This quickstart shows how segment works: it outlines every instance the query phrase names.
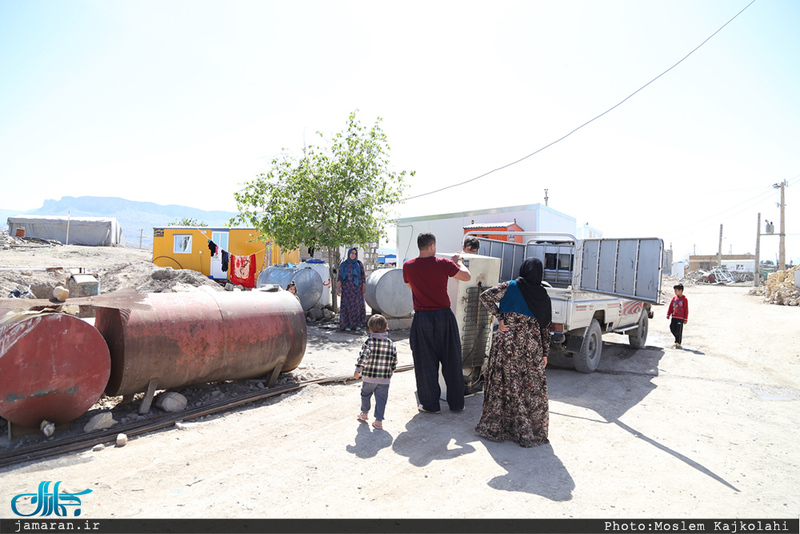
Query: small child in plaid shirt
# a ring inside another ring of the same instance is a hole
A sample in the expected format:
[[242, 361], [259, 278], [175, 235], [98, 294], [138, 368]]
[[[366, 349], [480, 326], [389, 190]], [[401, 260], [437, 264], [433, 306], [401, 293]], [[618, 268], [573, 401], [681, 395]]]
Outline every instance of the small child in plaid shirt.
[[361, 403], [361, 411], [356, 418], [362, 422], [367, 422], [373, 393], [375, 397], [375, 407], [373, 427], [381, 430], [391, 377], [397, 365], [397, 350], [393, 343], [388, 337], [387, 328], [388, 324], [385, 317], [376, 314], [370, 317], [368, 324], [370, 331], [370, 336], [363, 344], [357, 361], [354, 378], [362, 378]]

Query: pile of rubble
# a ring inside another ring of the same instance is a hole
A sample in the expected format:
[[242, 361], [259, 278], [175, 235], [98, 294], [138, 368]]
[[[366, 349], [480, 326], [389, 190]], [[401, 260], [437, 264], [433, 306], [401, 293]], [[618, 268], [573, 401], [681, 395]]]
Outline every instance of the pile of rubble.
[[[89, 273], [97, 279], [99, 292], [101, 294], [125, 288], [133, 288], [142, 293], [154, 293], [192, 291], [204, 286], [217, 291], [224, 291], [223, 287], [198, 272], [187, 270], [174, 270], [169, 267], [163, 268], [144, 261], [137, 261], [112, 268]], [[25, 293], [28, 289], [34, 298], [47, 299], [52, 298], [55, 287], [67, 285], [67, 281], [74, 273], [71, 269], [52, 268], [48, 269], [10, 269], [0, 271], [0, 298], [9, 296], [15, 290]]]
[[21, 247], [26, 247], [30, 248], [38, 246], [48, 246], [61, 245], [62, 243], [56, 240], [35, 238], [36, 237], [13, 236], [8, 233], [8, 231], [2, 231], [0, 234], [0, 248]]
[[761, 295], [765, 297], [765, 302], [772, 304], [795, 306], [800, 305], [800, 289], [795, 282], [795, 272], [800, 270], [800, 266], [796, 266], [785, 270], [782, 270], [769, 274], [764, 286], [758, 287], [750, 291], [750, 295]]
[[169, 267], [160, 267], [150, 262], [144, 261], [135, 261], [127, 264], [119, 265], [109, 269], [99, 271], [97, 276], [100, 282], [100, 292], [104, 293], [130, 287], [135, 289], [141, 293], [155, 293], [191, 291], [204, 286], [216, 291], [225, 291], [224, 287], [200, 273], [192, 270], [182, 269], [176, 270]]
[[715, 283], [717, 279], [711, 279], [712, 273], [709, 271], [698, 270], [694, 271], [690, 271], [686, 273], [682, 282], [685, 285], [694, 285], [704, 283]]
[[691, 271], [686, 274], [683, 283], [689, 282], [693, 284], [704, 283], [714, 283], [718, 284], [754, 282], [754, 273], [745, 271], [727, 271], [729, 270], [720, 271], [715, 269], [710, 271], [701, 270]]
[[730, 271], [730, 273], [736, 283], [749, 282], [754, 282], [755, 277], [753, 272], [741, 271]]

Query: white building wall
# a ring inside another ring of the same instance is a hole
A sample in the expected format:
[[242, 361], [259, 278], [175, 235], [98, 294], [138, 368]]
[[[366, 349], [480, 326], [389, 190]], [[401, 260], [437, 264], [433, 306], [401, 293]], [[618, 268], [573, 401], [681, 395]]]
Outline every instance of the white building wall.
[[722, 266], [726, 268], [730, 271], [745, 272], [755, 272], [755, 260], [743, 260], [722, 260]]
[[541, 204], [532, 205], [505, 207], [481, 210], [474, 210], [460, 213], [440, 214], [398, 219], [396, 226], [398, 266], [406, 260], [418, 256], [418, 250], [416, 242], [418, 234], [425, 232], [432, 232], [437, 237], [437, 253], [453, 253], [461, 250], [465, 226], [472, 224], [483, 224], [515, 221], [524, 231], [535, 232], [553, 232], [575, 234], [576, 219]]
[[590, 226], [586, 225], [580, 225], [577, 229], [576, 237], [581, 240], [586, 239], [598, 239], [603, 237], [603, 233], [599, 230]]

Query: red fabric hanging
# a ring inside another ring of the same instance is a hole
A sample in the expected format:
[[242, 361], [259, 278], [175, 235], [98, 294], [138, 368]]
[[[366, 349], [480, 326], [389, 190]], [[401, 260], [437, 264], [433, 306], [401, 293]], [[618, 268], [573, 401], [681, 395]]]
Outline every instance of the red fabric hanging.
[[240, 285], [247, 288], [255, 288], [256, 259], [256, 255], [252, 254], [248, 256], [236, 256], [230, 253], [230, 268], [229, 270], [230, 280], [233, 284]]

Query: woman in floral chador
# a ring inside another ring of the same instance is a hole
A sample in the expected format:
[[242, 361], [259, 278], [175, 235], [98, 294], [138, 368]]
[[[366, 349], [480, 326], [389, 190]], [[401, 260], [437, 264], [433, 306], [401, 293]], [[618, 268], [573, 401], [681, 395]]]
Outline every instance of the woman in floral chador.
[[548, 443], [548, 432], [549, 420], [547, 387], [545, 371], [550, 345], [551, 302], [542, 284], [543, 266], [541, 260], [530, 258], [522, 264], [518, 279], [502, 283], [487, 290], [480, 295], [480, 300], [499, 321], [499, 329], [494, 335], [485, 373], [484, 399], [482, 416], [476, 428], [477, 434], [491, 441], [511, 440], [523, 447], [532, 447]]
[[366, 278], [363, 263], [358, 259], [357, 250], [354, 246], [348, 250], [348, 258], [340, 264], [337, 282], [337, 294], [341, 296], [339, 315], [339, 326], [341, 330], [359, 329], [366, 324], [366, 314], [364, 296], [366, 289]]

